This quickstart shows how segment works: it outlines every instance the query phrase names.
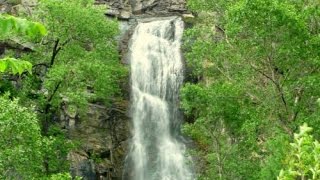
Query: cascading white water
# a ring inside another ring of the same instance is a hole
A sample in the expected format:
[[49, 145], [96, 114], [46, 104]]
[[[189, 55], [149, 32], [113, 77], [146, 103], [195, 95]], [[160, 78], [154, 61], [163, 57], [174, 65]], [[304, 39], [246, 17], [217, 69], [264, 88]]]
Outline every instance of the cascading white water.
[[183, 81], [183, 65], [180, 52], [181, 40], [183, 32], [183, 23], [180, 17], [170, 17], [170, 18], [159, 20], [155, 20], [148, 22], [140, 22], [136, 28], [133, 35], [130, 48], [131, 54], [130, 60], [131, 64], [132, 102], [132, 106], [131, 113], [133, 121], [133, 138], [130, 151], [127, 157], [126, 164], [126, 174], [123, 179], [146, 180], [189, 180], [194, 179], [188, 165], [191, 161], [185, 154], [185, 145], [179, 141], [179, 132], [181, 121], [178, 105], [178, 97], [179, 89]]

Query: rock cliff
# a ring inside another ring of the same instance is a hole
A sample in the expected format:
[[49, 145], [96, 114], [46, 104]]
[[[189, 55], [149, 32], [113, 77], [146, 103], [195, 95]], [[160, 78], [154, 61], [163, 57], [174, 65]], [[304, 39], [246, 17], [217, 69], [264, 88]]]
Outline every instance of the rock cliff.
[[127, 19], [133, 16], [138, 15], [145, 15], [156, 16], [161, 15], [176, 14], [180, 14], [186, 12], [186, 0], [96, 0], [97, 4], [107, 4], [109, 7], [106, 13], [106, 15], [119, 17], [121, 19]]
[[105, 179], [121, 179], [122, 175], [123, 163], [126, 153], [126, 149], [130, 133], [129, 130], [129, 119], [126, 112], [129, 103], [125, 100], [120, 102], [114, 102], [113, 106], [108, 108], [99, 104], [91, 104], [87, 117], [80, 119], [65, 112], [62, 114], [61, 121], [68, 130], [69, 138], [76, 141], [80, 142], [80, 148], [77, 150], [69, 154], [69, 159], [71, 162], [71, 174], [74, 176], [79, 176], [86, 180]]

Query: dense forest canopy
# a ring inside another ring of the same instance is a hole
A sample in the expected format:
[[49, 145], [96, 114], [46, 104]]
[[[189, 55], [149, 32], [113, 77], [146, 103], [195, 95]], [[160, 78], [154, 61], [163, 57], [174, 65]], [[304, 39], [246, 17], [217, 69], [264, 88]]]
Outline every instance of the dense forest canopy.
[[[195, 171], [199, 180], [224, 179], [263, 180], [320, 179], [320, 146], [318, 140], [320, 136], [320, 1], [290, 0], [187, 0], [188, 9], [195, 15], [194, 19], [186, 20], [187, 28], [184, 34], [183, 47], [187, 70], [187, 82], [181, 90], [181, 105], [187, 121], [182, 128], [184, 134], [191, 137], [196, 145], [189, 153], [194, 157]], [[66, 111], [77, 118], [87, 116], [89, 102], [98, 102], [108, 107], [117, 99], [122, 98], [120, 84], [127, 80], [128, 69], [120, 63], [116, 39], [119, 33], [118, 21], [104, 17], [104, 9], [94, 6], [94, 0], [41, 0], [30, 14], [21, 14], [19, 18], [0, 13], [0, 179], [72, 179], [69, 172], [70, 164], [66, 160], [69, 152], [77, 148], [77, 142], [70, 141], [64, 127], [59, 126], [57, 121], [61, 111]], [[11, 41], [27, 44], [25, 48], [9, 45]], [[3, 51], [3, 44], [12, 47]]]
[[[192, 70], [191, 82], [186, 84], [181, 92], [182, 106], [191, 122], [185, 125], [183, 129], [186, 134], [190, 135], [196, 140], [198, 149], [193, 153], [200, 158], [200, 179], [277, 179], [319, 179], [319, 146], [317, 141], [312, 144], [312, 137], [319, 139], [319, 99], [320, 27], [320, 5], [318, 1], [265, 0], [238, 0], [218, 1], [188, 0], [188, 6], [196, 15], [193, 26], [185, 32], [184, 49], [188, 67]], [[304, 122], [313, 128], [312, 135], [302, 140], [300, 135], [295, 136], [295, 143], [290, 145], [293, 140], [293, 135]]]

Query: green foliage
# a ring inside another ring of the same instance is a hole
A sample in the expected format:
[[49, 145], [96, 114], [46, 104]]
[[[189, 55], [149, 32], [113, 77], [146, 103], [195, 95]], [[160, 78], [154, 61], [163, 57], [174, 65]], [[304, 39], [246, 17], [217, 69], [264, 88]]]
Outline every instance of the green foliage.
[[69, 152], [74, 149], [76, 148], [75, 143], [68, 139], [67, 139], [65, 134], [59, 127], [55, 126], [54, 126], [50, 128], [50, 129], [47, 136], [43, 138], [44, 145], [42, 146], [44, 147], [43, 151], [45, 155], [44, 156], [44, 160], [47, 165], [47, 172], [46, 173], [51, 175], [52, 173], [53, 175], [57, 172], [62, 172], [66, 173], [69, 172], [70, 163], [66, 160]]
[[[38, 47], [41, 53], [30, 55], [33, 57], [23, 57], [29, 60], [36, 65], [42, 63], [46, 70], [46, 74], [39, 75], [44, 77], [35, 77], [45, 79], [41, 82], [46, 93], [40, 96], [50, 100], [50, 102], [39, 103], [45, 105], [50, 104], [51, 110], [59, 109], [62, 103], [77, 107], [77, 113], [84, 117], [89, 101], [101, 101], [108, 104], [115, 96], [119, 95], [119, 85], [121, 80], [126, 74], [125, 68], [119, 63], [119, 59], [115, 37], [118, 32], [118, 25], [116, 21], [106, 19], [102, 10], [94, 6], [92, 1], [82, 1], [74, 0], [70, 1], [48, 0], [42, 0], [40, 4], [36, 19], [42, 20], [48, 29], [48, 34], [43, 41], [47, 45]], [[30, 91], [30, 85], [23, 91]], [[33, 84], [34, 88], [38, 88], [39, 84]], [[43, 19], [44, 15], [47, 18]]]
[[205, 167], [199, 170], [201, 179], [275, 179], [283, 165], [283, 159], [288, 149], [289, 138], [295, 128], [304, 122], [311, 124], [314, 128], [315, 135], [319, 134], [319, 108], [316, 102], [320, 95], [319, 86], [319, 27], [319, 3], [313, 2], [282, 0], [262, 1], [264, 0], [216, 1], [188, 0], [188, 7], [197, 14], [192, 28], [186, 30], [184, 40], [184, 49], [188, 67], [193, 73], [191, 79], [198, 82], [194, 84], [187, 83], [181, 91], [182, 106], [186, 113], [187, 119], [196, 121], [185, 125], [183, 131], [194, 139], [199, 144], [198, 153], [203, 156], [199, 163]]
[[[34, 10], [30, 21], [10, 16], [0, 15], [0, 39], [5, 41], [12, 38], [23, 39], [29, 41], [42, 37], [41, 43], [35, 43], [31, 53], [23, 54], [21, 59], [6, 58], [0, 61], [0, 72], [13, 72], [3, 77], [1, 82], [1, 92], [11, 91], [12, 96], [20, 97], [20, 104], [33, 108], [25, 111], [36, 112], [40, 121], [36, 120], [38, 130], [33, 133], [39, 133], [40, 149], [33, 149], [39, 156], [34, 156], [34, 160], [24, 154], [19, 157], [23, 163], [18, 164], [19, 160], [13, 159], [15, 164], [11, 166], [0, 159], [0, 170], [14, 179], [29, 179], [33, 178], [44, 179], [71, 179], [69, 172], [69, 164], [67, 160], [67, 154], [76, 146], [66, 138], [66, 132], [55, 125], [56, 119], [65, 110], [70, 111], [78, 117], [84, 117], [87, 113], [88, 103], [97, 101], [107, 104], [120, 97], [120, 84], [128, 72], [120, 63], [115, 36], [118, 36], [118, 24], [115, 20], [107, 19], [104, 15], [104, 10], [95, 6], [92, 0], [72, 0], [68, 1], [52, 0], [42, 0]], [[16, 152], [12, 152], [12, 157], [18, 156]], [[14, 74], [22, 75], [18, 79]], [[30, 74], [23, 74], [26, 69]], [[30, 162], [29, 168], [25, 162]], [[42, 24], [34, 22], [39, 20]], [[22, 141], [26, 140], [19, 136]], [[14, 134], [9, 134], [14, 138]]]
[[274, 179], [278, 175], [280, 171], [283, 166], [283, 160], [285, 156], [286, 156], [289, 149], [289, 137], [288, 135], [283, 133], [281, 134], [279, 133], [278, 135], [273, 138], [275, 139], [269, 139], [265, 144], [265, 157], [263, 161], [262, 162], [261, 168], [258, 179]]
[[51, 176], [48, 178], [46, 179], [51, 180], [68, 180], [72, 179], [77, 180], [82, 180], [82, 178], [77, 176], [78, 177], [73, 177], [68, 173], [57, 173], [59, 174], [55, 174]]
[[[0, 156], [0, 179], [30, 179], [34, 178], [43, 179], [63, 179], [61, 178], [67, 179], [70, 175], [67, 173], [69, 165], [65, 160], [68, 153], [75, 146], [71, 142], [66, 140], [63, 134], [58, 130], [51, 132], [49, 137], [42, 137], [41, 132], [37, 116], [34, 112], [34, 107], [26, 108], [19, 105], [17, 99], [13, 100], [13, 101], [9, 99], [8, 95], [5, 96], [0, 98], [0, 149], [1, 147]], [[48, 162], [51, 172], [47, 173], [44, 172], [44, 162]], [[55, 172], [66, 172], [62, 174], [55, 174]]]
[[196, 13], [203, 12], [214, 12], [216, 15], [221, 16], [225, 13], [226, 7], [227, 9], [228, 4], [235, 2], [234, 0], [188, 0], [187, 3], [188, 8], [194, 12], [198, 12]]
[[50, 177], [49, 179], [52, 180], [68, 180], [72, 179], [71, 175], [68, 173], [58, 173], [60, 174], [55, 174]]
[[2, 179], [6, 178], [13, 179], [28, 179], [32, 177], [38, 177], [42, 170], [42, 156], [43, 158], [42, 149], [42, 139], [38, 122], [35, 113], [32, 112], [32, 109], [28, 109], [20, 106], [17, 100], [12, 101], [6, 96], [4, 97], [0, 97], [0, 147], [0, 178]]
[[[19, 169], [19, 175], [25, 179], [35, 178], [52, 179], [71, 179], [68, 173], [70, 164], [67, 160], [67, 154], [76, 146], [66, 138], [66, 132], [61, 130], [61, 127], [56, 126], [57, 120], [65, 111], [72, 112], [77, 118], [85, 116], [90, 102], [96, 102], [108, 104], [120, 97], [120, 84], [128, 72], [120, 63], [115, 36], [118, 36], [118, 24], [115, 20], [107, 19], [104, 15], [104, 10], [94, 5], [94, 1], [86, 0], [72, 0], [68, 1], [54, 0], [42, 0], [34, 10], [30, 21], [10, 16], [0, 16], [0, 28], [1, 40], [11, 39], [13, 37], [26, 40], [38, 40], [37, 37], [43, 37], [40, 43], [35, 43], [31, 53], [22, 54], [20, 59], [6, 58], [0, 61], [0, 72], [6, 72], [10, 71], [13, 73], [3, 76], [1, 83], [1, 92], [11, 91], [12, 96], [18, 96], [21, 104], [32, 108], [38, 115], [37, 125], [41, 127], [41, 149], [33, 149], [40, 154], [39, 162], [35, 162], [39, 167], [25, 173]], [[28, 169], [27, 165], [21, 163], [21, 169]], [[9, 168], [7, 164], [0, 165], [4, 168]], [[26, 69], [30, 74], [23, 74]], [[32, 21], [40, 21], [44, 26], [38, 23]], [[22, 75], [20, 77], [12, 76], [16, 74]]]
[[300, 131], [298, 134], [294, 134], [294, 142], [290, 144], [291, 147], [289, 152], [286, 157], [285, 166], [281, 171], [277, 179], [280, 180], [285, 180], [306, 179], [310, 179], [315, 180], [320, 178], [320, 145], [318, 141], [314, 139], [312, 135], [309, 135], [313, 128], [308, 127], [306, 123], [302, 126], [300, 126]]
[[[9, 36], [13, 36], [17, 35], [21, 36], [25, 36], [25, 35], [30, 38], [40, 37], [46, 35], [47, 33], [46, 29], [45, 28], [42, 24], [36, 22], [32, 22], [24, 19], [18, 18], [11, 16], [5, 16], [0, 14], [0, 40], [5, 40], [9, 38]], [[11, 58], [5, 57], [7, 58], [0, 59], [0, 72], [7, 72], [11, 70], [12, 73], [21, 75], [25, 70], [31, 73], [32, 65], [31, 63], [27, 61], [17, 60], [13, 58]]]
[[5, 72], [12, 71], [13, 74], [17, 74], [21, 75], [26, 69], [31, 75], [32, 71], [32, 65], [31, 63], [27, 61], [23, 61], [12, 58], [4, 58], [0, 60], [0, 72]]
[[31, 38], [34, 38], [38, 36], [43, 36], [47, 34], [46, 28], [41, 24], [37, 22], [32, 22], [24, 19], [13, 17], [14, 16], [4, 15], [0, 14], [0, 39], [5, 39], [13, 35], [26, 35]]

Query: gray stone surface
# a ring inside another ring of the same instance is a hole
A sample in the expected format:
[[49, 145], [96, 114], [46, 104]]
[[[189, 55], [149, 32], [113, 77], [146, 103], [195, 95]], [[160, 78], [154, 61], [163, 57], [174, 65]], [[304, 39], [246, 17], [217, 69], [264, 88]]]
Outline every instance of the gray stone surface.
[[97, 4], [107, 4], [109, 7], [106, 13], [106, 14], [110, 16], [114, 16], [118, 17], [122, 19], [127, 19], [133, 16], [137, 15], [141, 15], [143, 14], [151, 16], [156, 16], [161, 15], [159, 16], [174, 14], [179, 14], [187, 12], [186, 7], [186, 0], [96, 0]]
[[37, 0], [0, 0], [0, 13], [3, 13], [15, 15], [31, 15], [34, 8], [37, 6], [38, 2]]
[[125, 156], [126, 154], [127, 142], [130, 136], [129, 125], [129, 119], [126, 114], [127, 104], [126, 100], [121, 102], [115, 102], [111, 108], [107, 108], [102, 105], [95, 104], [91, 104], [89, 109], [88, 116], [82, 118], [64, 111], [61, 115], [61, 125], [68, 129], [69, 136], [72, 140], [80, 142], [80, 147], [75, 151], [70, 153], [68, 158], [71, 162], [71, 172], [73, 176], [78, 176], [83, 177], [84, 180], [91, 179], [121, 179]]

